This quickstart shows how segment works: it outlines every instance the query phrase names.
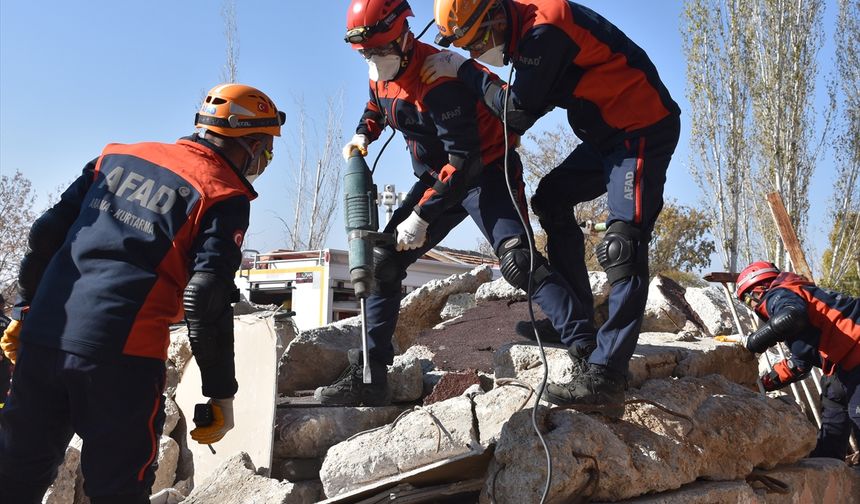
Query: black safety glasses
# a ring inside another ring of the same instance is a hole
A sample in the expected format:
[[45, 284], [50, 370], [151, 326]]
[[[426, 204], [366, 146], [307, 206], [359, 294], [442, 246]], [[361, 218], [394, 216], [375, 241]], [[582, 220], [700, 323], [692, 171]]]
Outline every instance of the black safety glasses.
[[395, 19], [409, 8], [408, 2], [403, 1], [389, 13], [389, 14], [372, 25], [368, 25], [360, 26], [347, 30], [344, 40], [349, 43], [356, 44], [363, 43], [377, 33], [382, 33], [388, 31]]

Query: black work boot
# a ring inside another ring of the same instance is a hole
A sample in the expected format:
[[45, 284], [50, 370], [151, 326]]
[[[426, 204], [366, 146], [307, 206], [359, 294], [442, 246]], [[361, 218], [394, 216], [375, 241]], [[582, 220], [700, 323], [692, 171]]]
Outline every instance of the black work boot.
[[[561, 343], [561, 337], [554, 327], [549, 319], [545, 319], [535, 320], [535, 326], [542, 343]], [[532, 341], [536, 341], [533, 327], [529, 319], [524, 321], [518, 321], [515, 326], [515, 332], [520, 336]]]
[[350, 349], [348, 355], [349, 365], [335, 382], [329, 386], [317, 388], [313, 396], [322, 404], [332, 406], [385, 406], [391, 404], [391, 394], [387, 381], [387, 365], [370, 360], [371, 379], [372, 383], [368, 384], [363, 383], [363, 363], [361, 351], [357, 349]]
[[568, 407], [585, 412], [597, 412], [611, 418], [622, 418], [624, 411], [624, 402], [626, 383], [625, 376], [600, 365], [588, 364], [588, 372], [574, 377], [570, 383], [564, 385], [548, 384], [542, 399], [557, 405]]
[[585, 374], [589, 369], [588, 359], [596, 347], [594, 343], [581, 346], [575, 344], [567, 349], [573, 363], [572, 368], [572, 373], [574, 377]]

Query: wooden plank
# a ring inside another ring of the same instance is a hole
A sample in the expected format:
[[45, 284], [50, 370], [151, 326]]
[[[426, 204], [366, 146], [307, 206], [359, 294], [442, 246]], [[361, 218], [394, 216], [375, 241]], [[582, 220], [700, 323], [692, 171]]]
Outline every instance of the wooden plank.
[[711, 272], [703, 277], [704, 281], [715, 283], [734, 283], [738, 277], [738, 273], [730, 272]]
[[779, 193], [774, 192], [767, 195], [767, 199], [773, 218], [783, 242], [788, 252], [796, 273], [814, 282], [814, 278], [807, 262], [801, 246]]

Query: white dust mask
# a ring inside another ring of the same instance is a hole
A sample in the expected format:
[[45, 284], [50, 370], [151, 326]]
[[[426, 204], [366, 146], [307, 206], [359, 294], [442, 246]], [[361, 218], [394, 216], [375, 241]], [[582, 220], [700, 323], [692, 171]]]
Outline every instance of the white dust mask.
[[504, 59], [503, 44], [499, 44], [487, 50], [475, 59], [486, 64], [493, 66], [500, 67], [504, 67]]
[[401, 57], [396, 54], [381, 56], [371, 56], [367, 61], [369, 68], [369, 78], [374, 81], [389, 81], [394, 79], [401, 67]]

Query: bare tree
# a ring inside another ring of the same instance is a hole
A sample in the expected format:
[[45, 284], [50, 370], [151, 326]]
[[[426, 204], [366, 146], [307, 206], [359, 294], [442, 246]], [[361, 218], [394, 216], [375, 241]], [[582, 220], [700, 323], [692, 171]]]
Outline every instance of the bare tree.
[[342, 142], [341, 131], [342, 93], [335, 98], [328, 100], [325, 127], [320, 135], [313, 120], [309, 118], [302, 99], [298, 100], [295, 129], [287, 138], [293, 139], [293, 143], [287, 147], [287, 156], [294, 175], [291, 185], [286, 188], [287, 200], [295, 211], [291, 219], [280, 216], [275, 216], [282, 223], [288, 247], [294, 250], [323, 248], [341, 200], [340, 187], [343, 165], [339, 147]]
[[831, 107], [838, 111], [833, 146], [836, 162], [836, 176], [828, 214], [831, 231], [829, 235], [829, 248], [824, 254], [821, 280], [823, 285], [844, 290], [845, 280], [852, 279], [852, 285], [860, 275], [860, 53], [860, 4], [855, 0], [840, 0], [835, 34], [836, 52], [835, 77], [830, 86]]
[[682, 30], [684, 37], [684, 51], [687, 58], [687, 94], [690, 104], [691, 130], [691, 159], [690, 170], [702, 191], [705, 205], [704, 210], [714, 224], [712, 230], [722, 257], [723, 267], [731, 271], [738, 271], [739, 251], [749, 248], [747, 208], [744, 203], [746, 182], [749, 177], [751, 151], [746, 139], [748, 127], [750, 91], [740, 70], [748, 42], [744, 24], [749, 15], [748, 3], [741, 0], [690, 0], [686, 3]]
[[[27, 237], [30, 227], [37, 216], [34, 210], [35, 196], [30, 180], [23, 175], [20, 171], [16, 171], [11, 177], [4, 175], [0, 176], [0, 291], [8, 304], [12, 304], [16, 292], [18, 268], [27, 248]], [[6, 307], [2, 306], [0, 312], [5, 311]]]
[[224, 0], [221, 10], [221, 15], [224, 21], [224, 31], [226, 47], [226, 61], [221, 73], [221, 82], [225, 82], [234, 83], [238, 82], [238, 67], [239, 45], [235, 0]]
[[[759, 195], [775, 191], [780, 193], [799, 239], [804, 240], [809, 204], [808, 191], [810, 179], [822, 150], [823, 142], [814, 141], [815, 111], [813, 104], [815, 81], [818, 73], [817, 56], [823, 40], [822, 19], [824, 4], [822, 0], [748, 0], [751, 12], [745, 20], [749, 22], [750, 53], [743, 68], [750, 86], [753, 125], [751, 129], [756, 169], [750, 188]], [[753, 198], [758, 235], [762, 238], [763, 254], [784, 268], [789, 266], [789, 258], [775, 229], [763, 198]]]

